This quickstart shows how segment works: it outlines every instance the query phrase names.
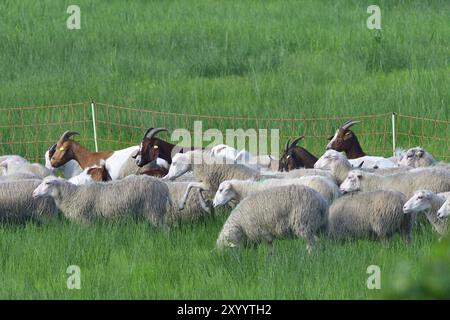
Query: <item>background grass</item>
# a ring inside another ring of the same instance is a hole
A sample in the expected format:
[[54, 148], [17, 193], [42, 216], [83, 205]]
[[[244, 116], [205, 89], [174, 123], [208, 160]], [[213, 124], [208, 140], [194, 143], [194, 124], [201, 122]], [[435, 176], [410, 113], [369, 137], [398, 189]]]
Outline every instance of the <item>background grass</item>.
[[[382, 11], [382, 30], [379, 34], [366, 28], [368, 1], [128, 1], [75, 1], [81, 7], [81, 30], [71, 31], [66, 28], [67, 7], [72, 1], [26, 1], [0, 2], [0, 108], [0, 150], [2, 154], [17, 153], [39, 160], [49, 145], [66, 129], [82, 131], [81, 141], [92, 149], [89, 105], [23, 110], [4, 109], [16, 106], [65, 104], [95, 99], [101, 102], [167, 112], [266, 118], [297, 118], [364, 115], [394, 112], [448, 121], [450, 94], [450, 26], [448, 22], [449, 2], [444, 0], [377, 1]], [[57, 220], [48, 225], [0, 226], [0, 298], [384, 298], [383, 292], [366, 290], [367, 265], [381, 265], [383, 275], [393, 275], [402, 256], [409, 262], [408, 274], [414, 279], [426, 268], [414, 261], [427, 261], [436, 238], [429, 229], [416, 232], [413, 245], [406, 249], [398, 239], [387, 245], [367, 241], [333, 244], [324, 239], [317, 256], [307, 257], [301, 240], [278, 242], [275, 255], [268, 257], [266, 247], [222, 255], [211, 251], [226, 214], [214, 219], [165, 231], [150, 228], [143, 222], [128, 221], [84, 227]], [[99, 108], [100, 149], [115, 148], [138, 142], [143, 130], [150, 125], [191, 126], [193, 118], [176, 117], [114, 109], [110, 116]], [[205, 128], [263, 127], [280, 128], [283, 138], [304, 133], [317, 139], [306, 139], [303, 144], [317, 155], [323, 150], [326, 137], [339, 125], [334, 120], [315, 123], [213, 119], [204, 122]], [[421, 144], [438, 156], [449, 156], [448, 124], [406, 120], [400, 125], [399, 145], [405, 147]], [[355, 128], [366, 150], [385, 155], [390, 153], [390, 132], [386, 128], [386, 118], [367, 120]], [[70, 263], [80, 265], [82, 272], [82, 291], [67, 291], [65, 270]]]

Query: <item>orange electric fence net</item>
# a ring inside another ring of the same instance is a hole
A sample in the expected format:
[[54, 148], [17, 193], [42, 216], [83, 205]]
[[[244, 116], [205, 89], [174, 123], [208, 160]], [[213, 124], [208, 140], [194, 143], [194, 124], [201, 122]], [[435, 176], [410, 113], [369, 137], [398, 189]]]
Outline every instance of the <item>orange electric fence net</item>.
[[[206, 146], [209, 142], [208, 129], [218, 129], [224, 134], [224, 143], [229, 143], [227, 130], [243, 129], [247, 137], [261, 134], [260, 129], [267, 129], [270, 141], [270, 129], [279, 129], [279, 149], [283, 147], [286, 140], [304, 134], [305, 138], [298, 143], [316, 155], [322, 154], [329, 138], [341, 124], [349, 119], [362, 121], [353, 128], [366, 153], [373, 155], [390, 156], [395, 146], [405, 148], [419, 145], [430, 151], [437, 159], [450, 161], [449, 121], [417, 117], [399, 114], [386, 113], [373, 115], [306, 118], [264, 118], [241, 116], [206, 115], [169, 112], [126, 106], [119, 106], [103, 103], [82, 102], [78, 103], [48, 106], [1, 108], [0, 119], [0, 155], [11, 154], [19, 154], [31, 160], [42, 162], [45, 152], [59, 137], [66, 129], [80, 132], [76, 139], [93, 151], [95, 145], [94, 124], [96, 129], [98, 148], [102, 150], [113, 150], [139, 144], [143, 134], [148, 127], [165, 127], [171, 130], [183, 128], [193, 132], [195, 121], [200, 121]], [[170, 135], [160, 136], [170, 141]], [[274, 153], [273, 149], [268, 151]]]

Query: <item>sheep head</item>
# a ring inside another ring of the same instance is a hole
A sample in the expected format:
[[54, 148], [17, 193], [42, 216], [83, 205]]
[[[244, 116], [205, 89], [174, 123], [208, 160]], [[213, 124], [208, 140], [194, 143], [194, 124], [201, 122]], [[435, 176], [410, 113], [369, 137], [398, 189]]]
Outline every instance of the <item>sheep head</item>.
[[442, 206], [438, 211], [437, 214], [439, 219], [447, 218], [450, 214], [450, 199], [447, 199]]
[[[159, 157], [162, 152], [166, 156], [163, 158], [167, 158], [166, 152], [167, 147], [168, 143], [155, 137], [159, 132], [169, 132], [169, 130], [165, 128], [149, 128], [144, 135], [139, 147], [139, 151], [134, 155], [132, 157], [136, 159], [136, 164], [141, 167], [155, 160]], [[172, 161], [168, 161], [169, 163]]]
[[236, 198], [236, 193], [231, 182], [227, 180], [220, 183], [220, 184], [214, 198], [213, 203], [214, 208], [220, 207], [225, 205], [230, 201]]
[[53, 198], [58, 196], [58, 186], [66, 182], [65, 181], [65, 180], [61, 178], [53, 176], [49, 176], [45, 178], [44, 178], [41, 184], [34, 190], [32, 195], [34, 199], [45, 197], [53, 197]]
[[347, 177], [342, 183], [340, 186], [340, 190], [343, 194], [353, 192], [360, 191], [361, 189], [361, 180], [364, 179], [363, 173], [359, 170], [354, 170], [349, 172]]
[[415, 192], [415, 194], [404, 204], [403, 208], [403, 212], [406, 213], [418, 213], [427, 210], [431, 208], [431, 202], [433, 197], [433, 193], [431, 191], [427, 190], [419, 190]]

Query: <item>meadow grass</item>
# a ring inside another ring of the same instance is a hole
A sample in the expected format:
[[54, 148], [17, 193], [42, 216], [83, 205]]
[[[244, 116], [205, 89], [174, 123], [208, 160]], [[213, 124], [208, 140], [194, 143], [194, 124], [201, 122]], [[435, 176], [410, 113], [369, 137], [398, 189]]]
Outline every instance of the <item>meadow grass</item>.
[[[2, 154], [16, 153], [40, 160], [47, 147], [65, 130], [74, 129], [82, 133], [81, 142], [93, 149], [88, 100], [154, 110], [208, 115], [295, 118], [366, 115], [394, 112], [448, 121], [450, 94], [450, 25], [448, 21], [449, 2], [445, 0], [378, 0], [382, 13], [382, 32], [378, 33], [366, 28], [368, 1], [127, 1], [75, 1], [81, 7], [81, 30], [66, 29], [68, 1], [7, 1], [0, 2], [0, 108], [35, 105], [54, 105], [86, 101], [81, 107], [0, 112], [0, 150]], [[406, 248], [398, 238], [388, 245], [365, 240], [334, 244], [323, 238], [317, 255], [307, 257], [302, 240], [278, 242], [273, 256], [267, 256], [267, 247], [224, 254], [212, 252], [217, 235], [227, 214], [214, 219], [167, 230], [157, 230], [142, 222], [100, 223], [86, 228], [59, 219], [47, 225], [0, 226], [0, 298], [287, 298], [380, 298], [382, 293], [366, 289], [367, 265], [380, 265], [384, 274], [391, 274], [400, 260], [425, 261], [436, 238], [429, 228], [415, 233], [413, 245]], [[169, 122], [172, 128], [193, 125], [190, 119], [117, 111], [109, 118], [99, 110], [99, 121], [114, 120], [118, 125], [99, 124], [101, 149], [124, 147], [138, 142], [144, 128]], [[420, 134], [434, 135], [437, 124], [404, 121], [399, 129], [410, 136], [399, 136], [399, 146], [410, 147], [420, 143], [434, 154], [448, 156], [448, 125], [437, 125], [437, 134], [445, 140], [421, 139]], [[259, 123], [261, 127], [280, 128], [284, 138], [310, 132], [328, 136], [338, 124], [331, 121], [317, 124], [313, 130], [308, 123]], [[366, 150], [389, 156], [391, 144], [388, 131], [387, 137], [374, 135], [359, 136]], [[72, 264], [80, 265], [82, 272], [82, 290], [67, 290], [65, 269]], [[232, 120], [212, 121], [204, 126], [221, 128], [256, 127], [257, 123]], [[384, 131], [385, 118], [376, 121], [370, 120], [355, 127], [355, 133]], [[323, 151], [326, 141], [322, 138], [302, 143], [316, 155]], [[420, 266], [412, 264], [411, 274], [418, 274]], [[131, 123], [138, 128], [126, 128]]]
[[[368, 266], [377, 265], [381, 267], [382, 287], [389, 284], [382, 281], [396, 271], [397, 261], [409, 259], [423, 260], [427, 257], [436, 237], [428, 227], [416, 230], [413, 243], [408, 248], [398, 236], [388, 243], [361, 240], [349, 242], [332, 242], [322, 236], [317, 252], [309, 257], [303, 240], [276, 241], [272, 255], [264, 244], [257, 249], [243, 249], [226, 252], [218, 252], [214, 249], [216, 238], [227, 215], [222, 214], [202, 222], [183, 225], [162, 230], [151, 227], [143, 221], [139, 222], [128, 220], [98, 223], [91, 226], [80, 225], [57, 219], [46, 225], [0, 226], [1, 250], [0, 298], [45, 299], [49, 298], [78, 299], [284, 299], [358, 299], [382, 297], [383, 290], [369, 290], [365, 284], [369, 276], [366, 272]], [[68, 277], [66, 270], [69, 265], [78, 265], [81, 270], [81, 290], [68, 290], [66, 284]], [[418, 272], [418, 268], [412, 268], [409, 272], [413, 275]]]

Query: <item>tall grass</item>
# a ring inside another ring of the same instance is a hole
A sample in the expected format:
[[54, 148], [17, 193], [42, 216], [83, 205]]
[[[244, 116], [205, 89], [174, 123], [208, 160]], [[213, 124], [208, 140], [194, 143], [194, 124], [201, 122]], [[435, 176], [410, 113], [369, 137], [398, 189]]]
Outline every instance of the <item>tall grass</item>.
[[[302, 240], [276, 242], [272, 256], [264, 245], [256, 249], [246, 249], [222, 253], [214, 250], [214, 243], [226, 216], [220, 216], [201, 223], [183, 225], [169, 230], [160, 230], [149, 227], [146, 223], [126, 220], [112, 223], [98, 223], [89, 227], [56, 220], [47, 225], [28, 224], [20, 227], [0, 226], [1, 248], [0, 298], [35, 298], [93, 299], [284, 299], [345, 299], [382, 298], [383, 290], [367, 290], [367, 266], [380, 265], [382, 286], [388, 286], [388, 276], [395, 273], [397, 258], [420, 260], [427, 258], [431, 244], [437, 240], [429, 229], [417, 230], [413, 244], [407, 248], [398, 236], [391, 242], [386, 244], [364, 240], [350, 242], [334, 243], [322, 237], [317, 252], [309, 257]], [[81, 290], [68, 290], [66, 284], [68, 277], [66, 270], [69, 265], [78, 265], [81, 270]], [[412, 268], [411, 275], [419, 272], [419, 268]]]

